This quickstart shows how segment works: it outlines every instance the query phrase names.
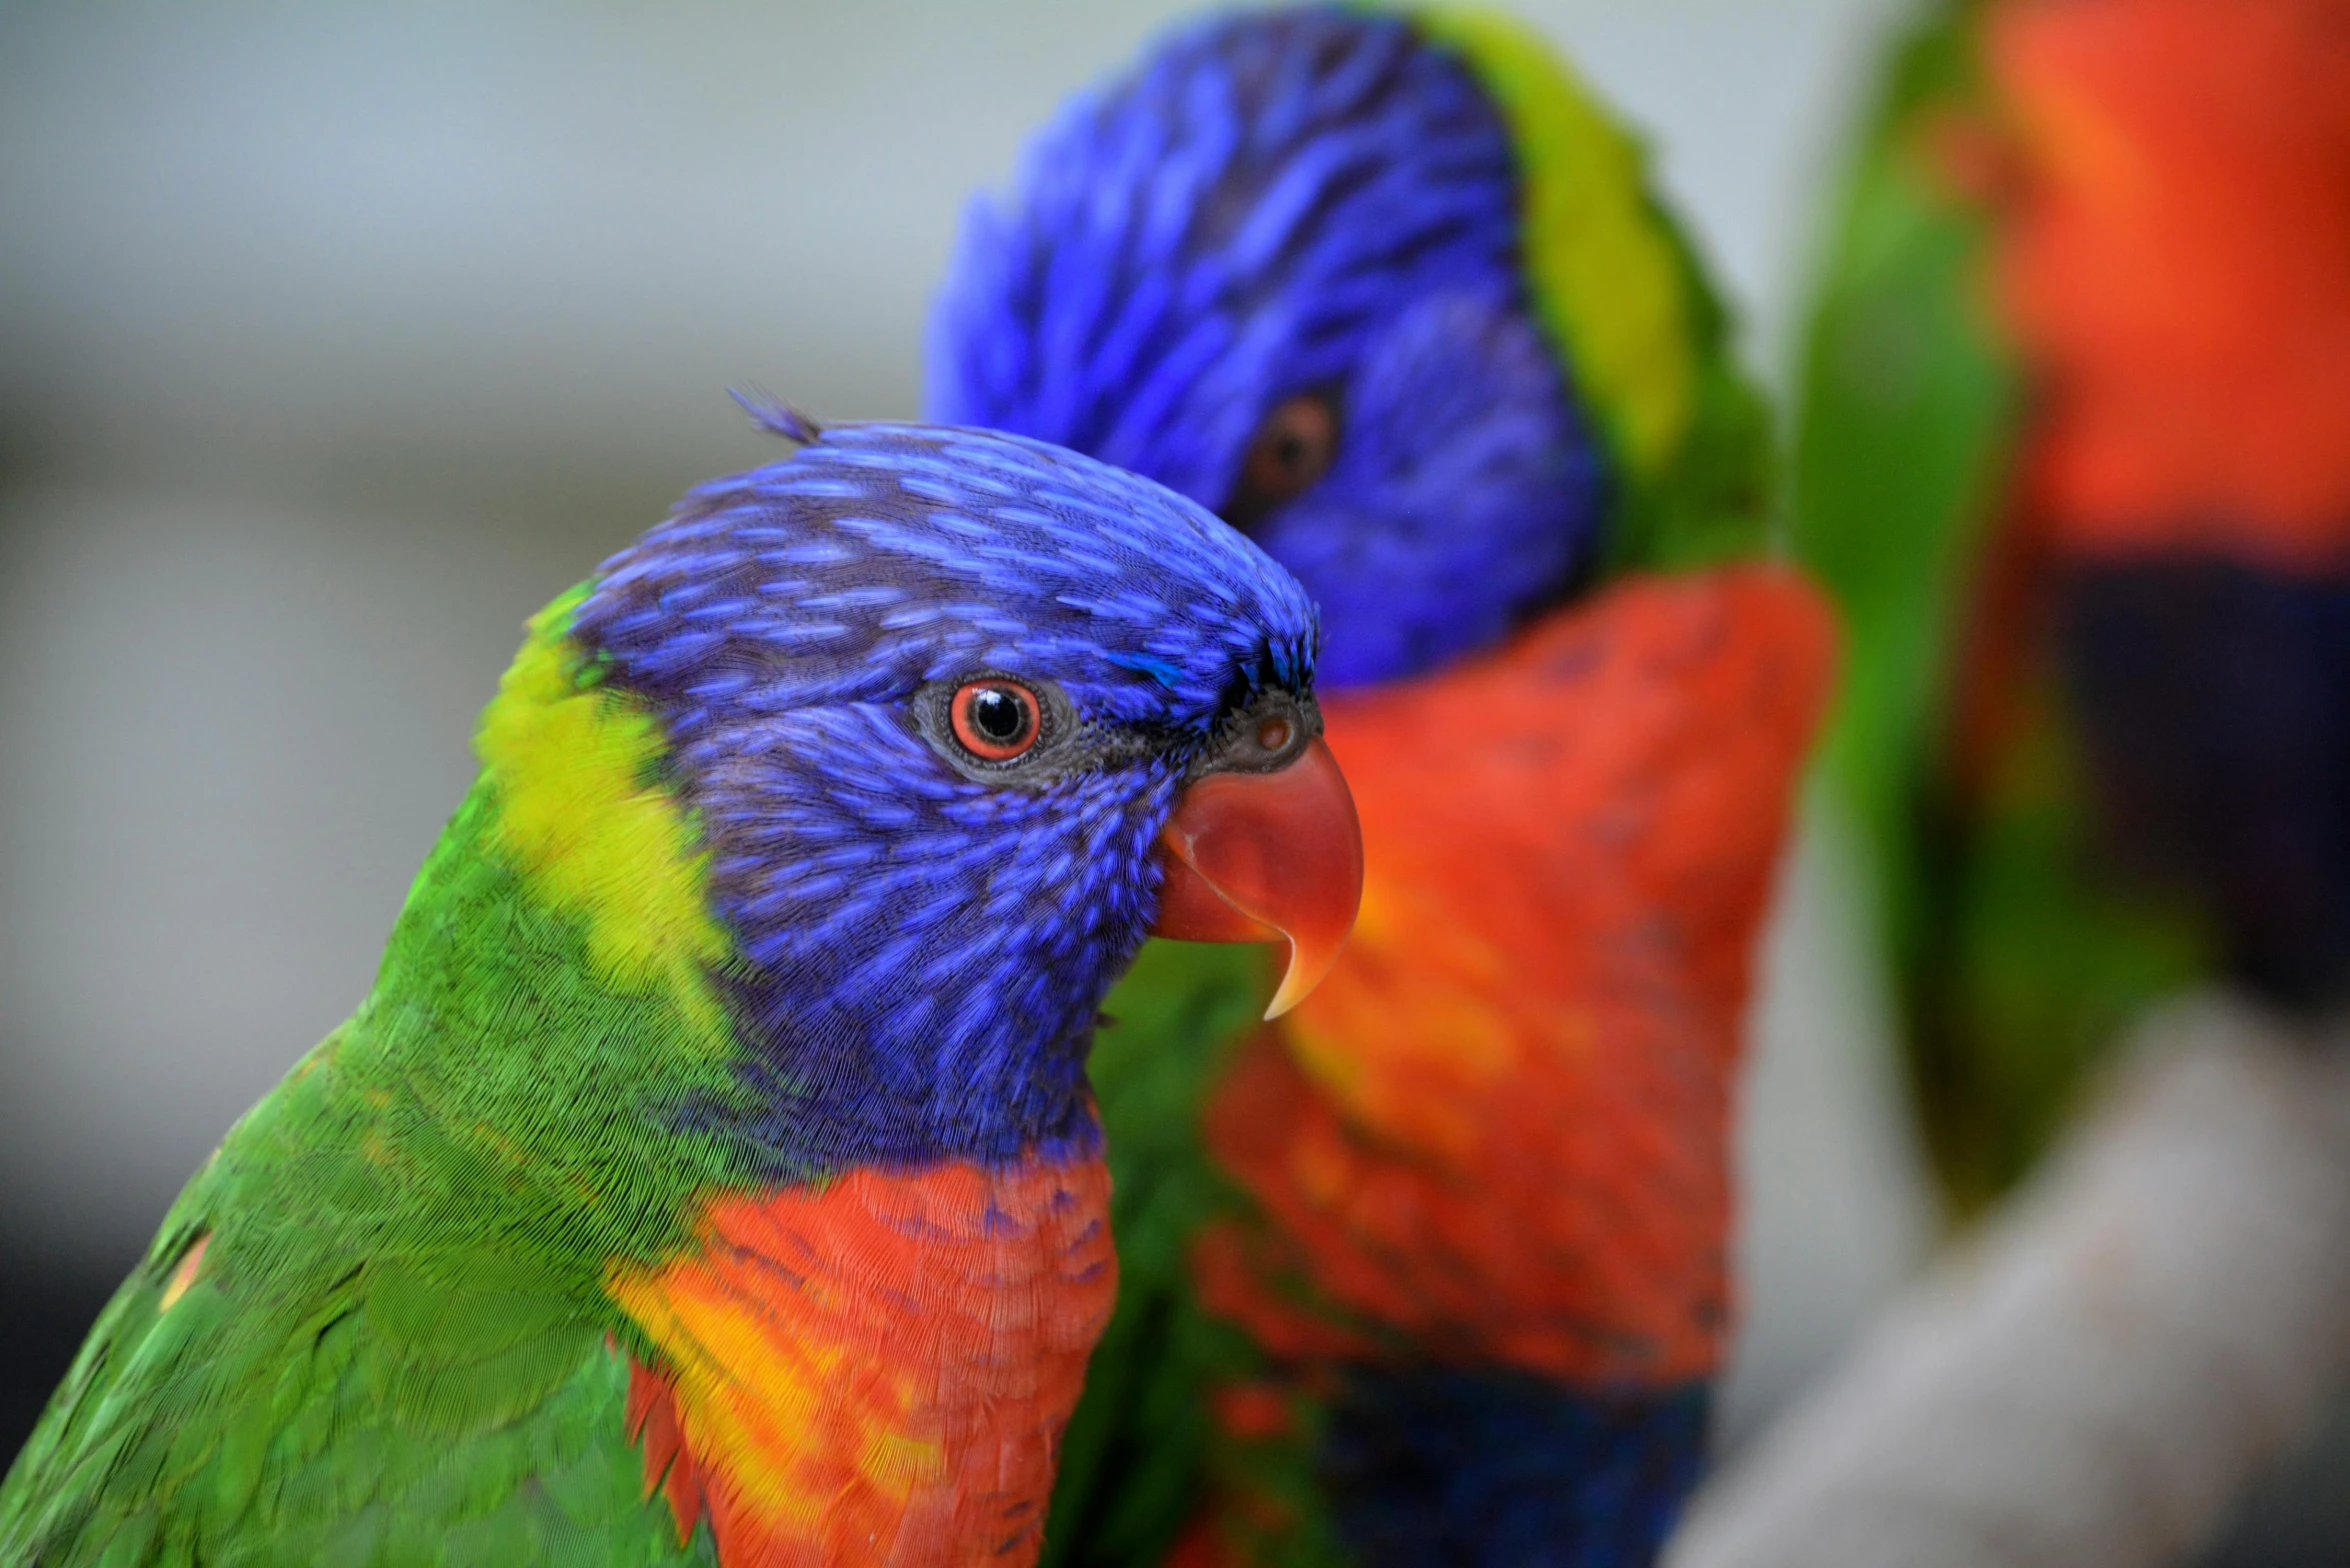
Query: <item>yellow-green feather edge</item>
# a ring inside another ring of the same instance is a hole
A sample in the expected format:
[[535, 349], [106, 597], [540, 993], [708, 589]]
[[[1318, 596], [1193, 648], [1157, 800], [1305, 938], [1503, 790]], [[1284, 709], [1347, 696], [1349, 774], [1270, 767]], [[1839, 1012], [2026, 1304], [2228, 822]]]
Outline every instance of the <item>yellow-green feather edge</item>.
[[707, 861], [697, 826], [659, 780], [666, 744], [657, 721], [637, 698], [604, 686], [566, 633], [590, 585], [581, 583], [531, 618], [528, 637], [480, 719], [475, 748], [502, 803], [495, 831], [501, 849], [550, 911], [582, 921], [592, 968], [603, 983], [624, 994], [666, 993], [684, 1016], [708, 1030], [714, 1048], [723, 1041], [723, 1017], [709, 978], [730, 947], [707, 902]]
[[1691, 567], [1752, 553], [1765, 544], [1775, 468], [1766, 406], [1729, 351], [1729, 323], [1680, 227], [1654, 198], [1644, 149], [1536, 29], [1505, 12], [1438, 6], [1406, 10], [1408, 21], [1432, 46], [1458, 59], [1487, 90], [1509, 130], [1519, 165], [1523, 262], [1535, 309], [1618, 465], [1619, 488], [1609, 565], [1614, 569]]
[[1652, 476], [1668, 462], [1687, 433], [1696, 400], [1696, 341], [1677, 248], [1647, 196], [1643, 150], [1599, 106], [1588, 88], [1532, 28], [1511, 15], [1481, 8], [1431, 8], [1410, 13], [1415, 27], [1431, 43], [1467, 63], [1492, 97], [1510, 129], [1520, 165], [1524, 261], [1542, 322], [1569, 361], [1625, 463], [1639, 475]]

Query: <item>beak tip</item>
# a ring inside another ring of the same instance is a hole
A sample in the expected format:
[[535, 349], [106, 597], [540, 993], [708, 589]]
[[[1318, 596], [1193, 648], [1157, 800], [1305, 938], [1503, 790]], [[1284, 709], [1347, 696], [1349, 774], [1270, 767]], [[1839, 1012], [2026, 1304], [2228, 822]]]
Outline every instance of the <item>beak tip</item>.
[[[1321, 950], [1308, 954], [1293, 934], [1290, 939], [1289, 958], [1282, 979], [1264, 1014], [1264, 1021], [1271, 1022], [1292, 1011], [1316, 992], [1334, 969], [1346, 943], [1347, 932], [1342, 930], [1335, 942], [1316, 944]], [[1350, 910], [1348, 931], [1351, 927], [1352, 914]]]
[[1214, 774], [1188, 791], [1162, 837], [1163, 887], [1153, 934], [1187, 940], [1261, 942], [1287, 938], [1289, 962], [1264, 1018], [1274, 1020], [1301, 1004], [1329, 974], [1345, 944], [1360, 904], [1363, 875], [1359, 822], [1342, 774], [1321, 739], [1315, 739], [1299, 759], [1275, 774]]

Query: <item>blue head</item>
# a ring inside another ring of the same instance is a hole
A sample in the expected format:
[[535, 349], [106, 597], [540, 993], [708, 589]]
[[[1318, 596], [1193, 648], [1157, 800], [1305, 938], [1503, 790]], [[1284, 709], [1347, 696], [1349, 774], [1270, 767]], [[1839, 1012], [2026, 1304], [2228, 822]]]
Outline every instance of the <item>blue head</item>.
[[1602, 450], [1531, 298], [1521, 236], [1521, 171], [1510, 128], [1476, 75], [1400, 18], [1308, 8], [1214, 20], [1174, 34], [1126, 77], [1075, 100], [1033, 144], [1013, 194], [974, 206], [932, 326], [931, 414], [1054, 440], [1149, 476], [1222, 513], [1298, 576], [1322, 607], [1328, 634], [1322, 680], [1358, 684], [1412, 675], [1496, 640], [1528, 613], [1566, 594], [1594, 564], [1611, 480]]
[[781, 1169], [954, 1155], [997, 1160], [1092, 1134], [1082, 1068], [1100, 998], [1137, 951], [1158, 905], [1157, 839], [1186, 782], [1218, 767], [1237, 723], [1270, 702], [1310, 716], [1315, 617], [1299, 586], [1241, 536], [1161, 487], [1041, 443], [971, 431], [866, 424], [833, 428], [780, 463], [696, 489], [663, 522], [605, 565], [570, 626], [605, 682], [650, 706], [666, 732], [671, 779], [710, 852], [711, 898], [741, 957], [725, 984], [758, 1111], [732, 1114], [734, 1130]]

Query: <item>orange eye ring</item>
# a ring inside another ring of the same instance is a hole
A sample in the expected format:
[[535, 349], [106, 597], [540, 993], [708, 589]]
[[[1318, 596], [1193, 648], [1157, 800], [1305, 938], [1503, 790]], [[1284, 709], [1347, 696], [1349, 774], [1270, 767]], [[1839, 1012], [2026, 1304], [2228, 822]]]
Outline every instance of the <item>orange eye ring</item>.
[[1007, 762], [1023, 756], [1037, 744], [1042, 732], [1042, 704], [1034, 692], [1020, 683], [1000, 677], [966, 682], [955, 691], [949, 709], [949, 722], [955, 741], [976, 758], [991, 762]]

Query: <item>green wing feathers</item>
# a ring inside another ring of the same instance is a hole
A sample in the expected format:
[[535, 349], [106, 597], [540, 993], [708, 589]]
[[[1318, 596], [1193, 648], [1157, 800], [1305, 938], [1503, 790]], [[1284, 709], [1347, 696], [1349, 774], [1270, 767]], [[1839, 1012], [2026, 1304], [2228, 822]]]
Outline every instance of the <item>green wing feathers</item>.
[[[624, 1434], [624, 1399], [634, 1331], [601, 1291], [610, 1259], [653, 1256], [684, 1227], [685, 1194], [715, 1174], [717, 1156], [691, 1139], [614, 1138], [621, 1122], [578, 1112], [631, 1080], [622, 1052], [689, 1027], [662, 992], [621, 996], [591, 977], [584, 929], [521, 894], [515, 875], [478, 849], [495, 811], [490, 784], [478, 785], [424, 870], [393, 937], [374, 996], [233, 1129], [167, 1216], [151, 1252], [107, 1309], [0, 1493], [0, 1561], [77, 1564], [453, 1561], [675, 1562], [707, 1557], [707, 1532], [682, 1549], [666, 1505], [645, 1500], [641, 1461]], [[560, 1026], [523, 1042], [509, 1035], [515, 996]]]
[[2078, 873], [2089, 857], [2078, 765], [2059, 722], [2053, 686], [2027, 635], [2030, 531], [2014, 466], [2026, 401], [2021, 375], [1992, 320], [1984, 211], [1962, 190], [1965, 142], [1987, 119], [1974, 39], [1979, 7], [1957, 4], [1928, 19], [1900, 46], [1859, 148], [1827, 246], [1799, 378], [1793, 465], [1795, 551], [1839, 603], [1847, 646], [1839, 711], [1825, 747], [1826, 767], [1867, 866], [1873, 921], [1900, 989], [1904, 1040], [1924, 1133], [1948, 1198], [1964, 1213], [2016, 1179], [2065, 1114], [2083, 1067], [2137, 1006], [2193, 969], [2192, 948], [2166, 923], [2103, 895]]
[[[457, 1181], [477, 1157], [411, 1129], [396, 1156], [383, 1156], [383, 1125], [335, 1061], [353, 1042], [348, 1032], [332, 1037], [240, 1126], [176, 1204], [151, 1252], [107, 1309], [0, 1495], [0, 1556], [12, 1562], [129, 1564], [425, 1561], [677, 1562], [685, 1559], [665, 1505], [645, 1503], [640, 1461], [622, 1432], [627, 1366], [590, 1303], [552, 1279], [452, 1237], [411, 1236], [402, 1224], [415, 1168], [437, 1167]], [[349, 1140], [316, 1139], [322, 1123], [339, 1123]]]

